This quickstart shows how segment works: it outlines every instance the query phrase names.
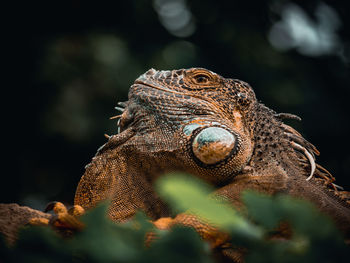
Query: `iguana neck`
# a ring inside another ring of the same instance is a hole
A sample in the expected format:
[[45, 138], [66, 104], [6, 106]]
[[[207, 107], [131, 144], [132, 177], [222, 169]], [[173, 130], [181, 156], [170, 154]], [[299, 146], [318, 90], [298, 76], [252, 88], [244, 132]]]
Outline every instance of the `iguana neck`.
[[[277, 113], [262, 104], [257, 103], [254, 105], [255, 109], [251, 111], [247, 117], [251, 132], [254, 145], [254, 150], [249, 164], [256, 172], [261, 173], [262, 170], [274, 170], [289, 176], [296, 174], [307, 176], [310, 172], [310, 167], [305, 167], [306, 159], [302, 153], [295, 150], [292, 146], [292, 140], [288, 134], [296, 131], [276, 117]], [[299, 143], [313, 155], [314, 153], [307, 141], [303, 139], [299, 133], [292, 136], [298, 137], [299, 135], [300, 139]]]

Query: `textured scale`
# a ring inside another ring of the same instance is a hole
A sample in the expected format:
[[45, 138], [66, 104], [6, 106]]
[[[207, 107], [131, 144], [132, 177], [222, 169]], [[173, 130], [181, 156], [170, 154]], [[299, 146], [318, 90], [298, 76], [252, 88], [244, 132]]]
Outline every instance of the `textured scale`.
[[[240, 205], [240, 192], [246, 189], [252, 189], [269, 194], [286, 193], [311, 201], [325, 213], [332, 217], [346, 236], [350, 236], [350, 219], [349, 192], [339, 191], [333, 183], [334, 179], [324, 168], [314, 162], [314, 156], [319, 154], [316, 148], [291, 127], [282, 122], [282, 118], [297, 118], [290, 114], [278, 114], [257, 101], [252, 88], [245, 82], [235, 79], [224, 78], [217, 74], [203, 68], [193, 68], [168, 71], [149, 70], [138, 78], [130, 89], [127, 102], [121, 104], [124, 109], [118, 122], [120, 133], [111, 136], [106, 144], [101, 147], [89, 165], [77, 188], [74, 203], [88, 209], [105, 199], [110, 199], [109, 216], [116, 221], [124, 221], [133, 216], [137, 209], [142, 209], [154, 220], [171, 215], [167, 206], [154, 191], [153, 184], [157, 178], [167, 172], [180, 171], [192, 174], [210, 183], [217, 188], [216, 194], [225, 196], [235, 205]], [[196, 227], [196, 220], [179, 215], [179, 222]], [[204, 228], [197, 227], [200, 234]]]

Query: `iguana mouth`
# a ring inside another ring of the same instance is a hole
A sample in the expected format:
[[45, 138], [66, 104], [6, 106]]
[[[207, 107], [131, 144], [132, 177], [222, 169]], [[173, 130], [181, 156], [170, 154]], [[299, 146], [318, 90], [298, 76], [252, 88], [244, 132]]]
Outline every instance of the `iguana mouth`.
[[[215, 115], [215, 109], [217, 109], [215, 101], [214, 101], [208, 97], [198, 95], [190, 92], [186, 93], [166, 88], [156, 83], [152, 83], [150, 82], [137, 79], [131, 87], [136, 90], [132, 92], [137, 96], [140, 88], [148, 88], [160, 91], [165, 95], [169, 94], [169, 97], [174, 94], [176, 97], [182, 99], [182, 103], [181, 105], [183, 110], [188, 107], [190, 113], [197, 116], [202, 115], [200, 116], [207, 115]], [[158, 100], [158, 95], [151, 94], [153, 95], [149, 94], [145, 96], [154, 96], [155, 100]], [[196, 99], [196, 103], [193, 103], [194, 99]], [[189, 102], [187, 106], [186, 102]], [[201, 103], [201, 106], [198, 105]]]
[[140, 86], [146, 87], [158, 90], [163, 92], [168, 93], [179, 95], [179, 97], [183, 97], [185, 98], [186, 96], [208, 102], [208, 103], [212, 104], [216, 103], [214, 101], [209, 99], [208, 97], [199, 95], [192, 92], [177, 91], [173, 89], [170, 89], [166, 88], [162, 85], [160, 85], [154, 82], [152, 82], [148, 80], [143, 76], [145, 75], [141, 75], [138, 79], [136, 79], [134, 83], [131, 87], [131, 88], [135, 87]]
[[147, 82], [140, 80], [137, 79], [132, 86], [136, 85], [140, 85], [148, 87], [155, 89], [160, 90], [164, 92], [168, 92], [182, 94], [182, 93], [176, 91], [161, 87], [157, 85]]

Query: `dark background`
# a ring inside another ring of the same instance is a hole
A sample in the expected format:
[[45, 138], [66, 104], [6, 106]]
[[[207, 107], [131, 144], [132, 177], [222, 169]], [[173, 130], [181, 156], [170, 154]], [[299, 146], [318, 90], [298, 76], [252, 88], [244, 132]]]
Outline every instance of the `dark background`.
[[108, 118], [118, 113], [113, 109], [117, 102], [126, 100], [128, 88], [135, 79], [149, 68], [166, 69], [197, 67], [205, 67], [226, 77], [239, 78], [251, 84], [260, 100], [276, 111], [293, 113], [302, 117], [302, 122], [289, 122], [322, 151], [317, 161], [336, 176], [338, 184], [350, 189], [349, 168], [350, 157], [348, 137], [350, 129], [348, 111], [350, 100], [350, 83], [349, 68], [350, 58], [349, 1], [224, 1], [202, 0], [114, 1], [113, 5], [103, 1], [88, 2], [73, 0], [23, 4], [17, 1], [12, 7], [3, 7], [2, 56], [3, 71], [2, 98], [2, 151], [4, 155], [1, 176], [1, 202], [14, 202], [42, 209], [47, 201], [60, 200], [72, 204], [76, 185], [98, 147], [106, 141], [103, 133], [116, 134], [116, 122]]

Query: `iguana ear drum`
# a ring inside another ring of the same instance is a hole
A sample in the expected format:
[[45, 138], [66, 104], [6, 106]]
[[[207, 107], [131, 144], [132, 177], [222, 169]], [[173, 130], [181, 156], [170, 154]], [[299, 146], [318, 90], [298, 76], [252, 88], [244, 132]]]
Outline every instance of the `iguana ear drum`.
[[236, 148], [237, 142], [236, 136], [227, 130], [223, 128], [219, 127], [209, 127], [203, 129], [197, 134], [193, 137], [192, 146], [192, 151], [195, 157], [205, 166], [214, 166], [219, 163], [225, 160], [232, 155]]

